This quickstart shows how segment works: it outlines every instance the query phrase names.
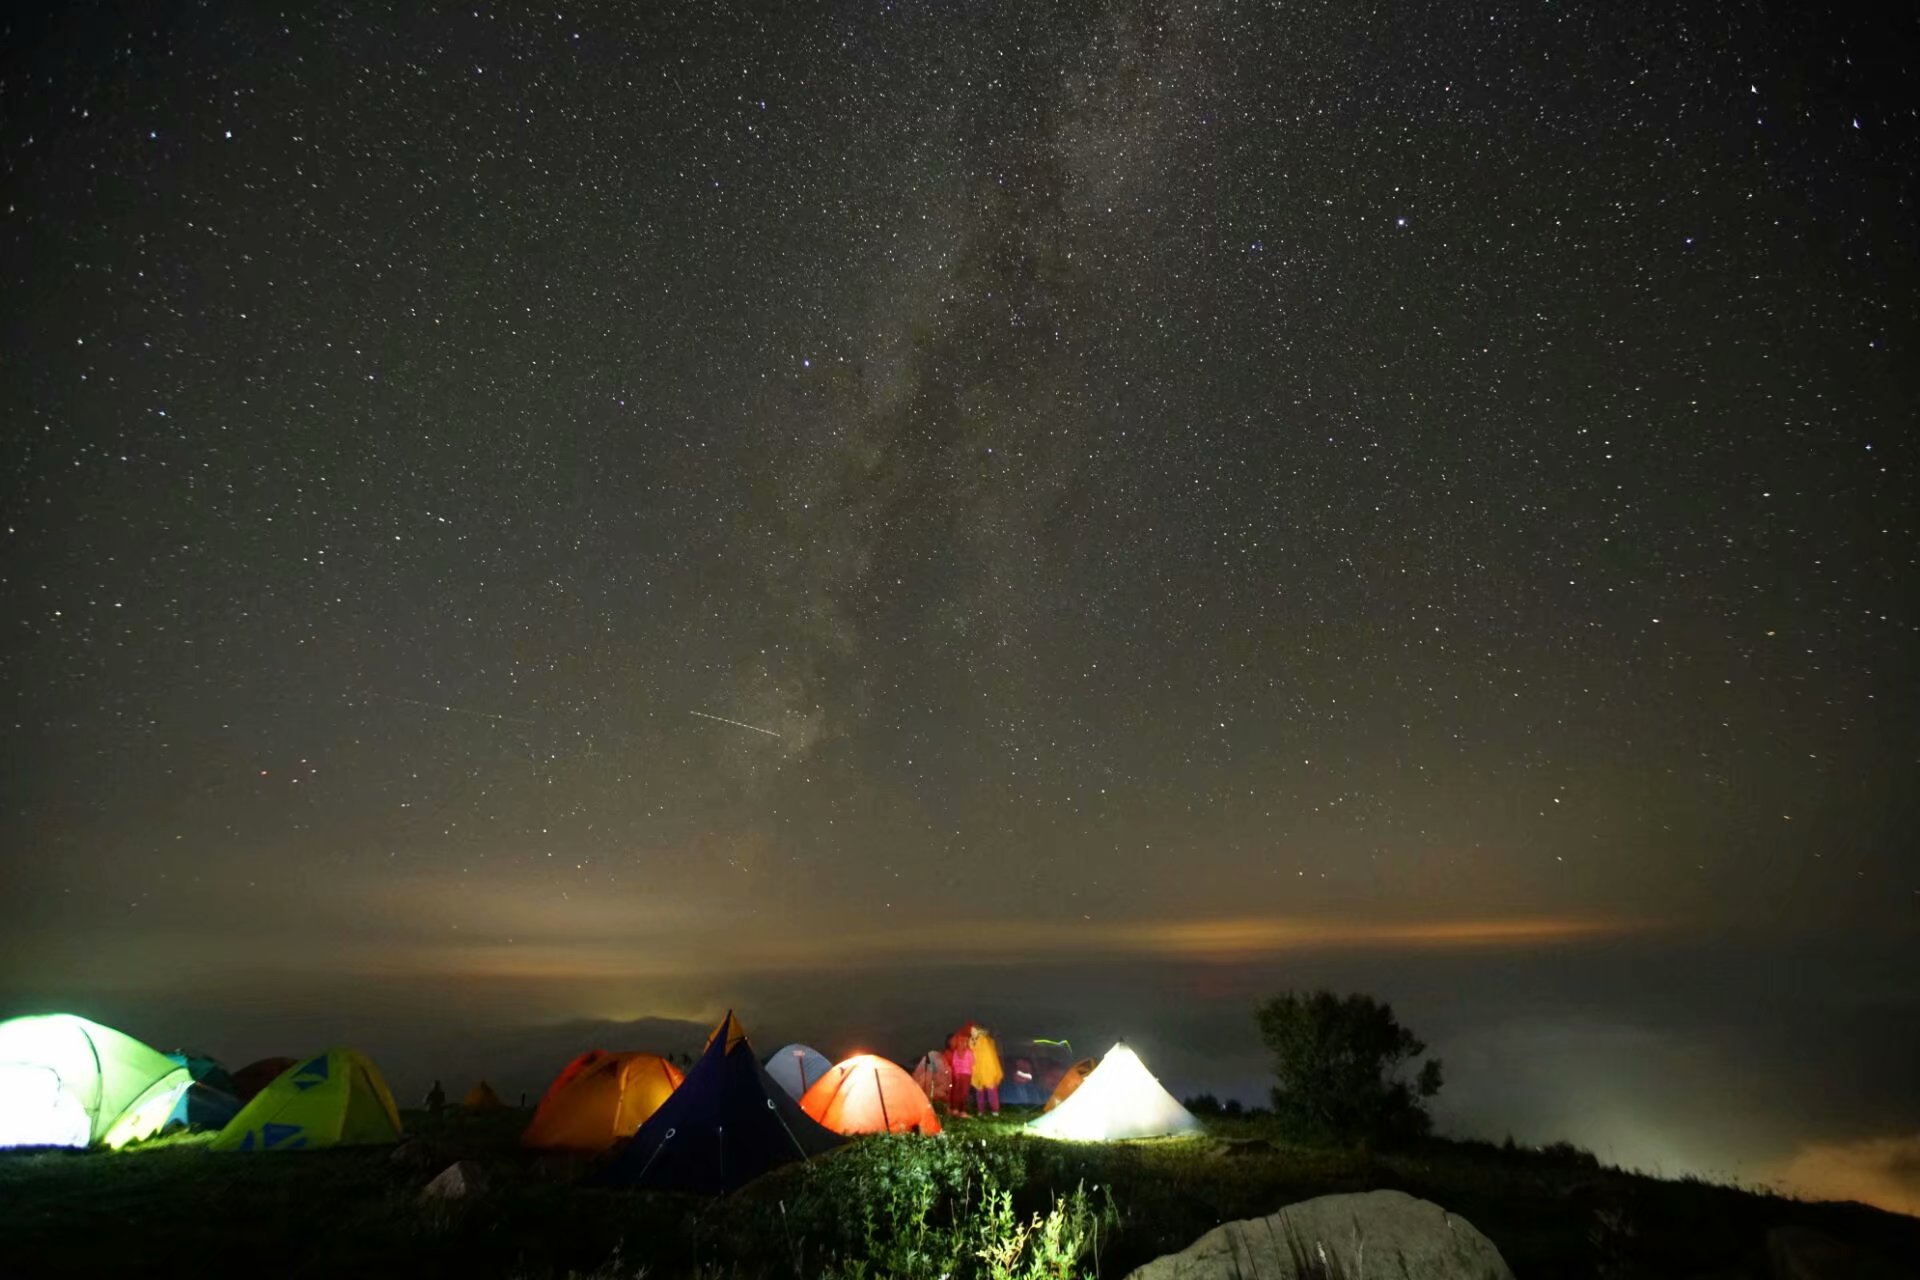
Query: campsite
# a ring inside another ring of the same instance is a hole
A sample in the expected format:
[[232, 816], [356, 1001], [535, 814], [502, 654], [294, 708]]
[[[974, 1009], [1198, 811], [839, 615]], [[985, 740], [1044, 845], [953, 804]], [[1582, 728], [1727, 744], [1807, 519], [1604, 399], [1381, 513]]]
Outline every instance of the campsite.
[[15, 0], [0, 21], [0, 288], [6, 321], [0, 438], [0, 1280], [141, 1276], [556, 1280], [1799, 1280], [1920, 1272], [1920, 4], [1628, 4], [1525, 0], [587, 0], [566, 4]]
[[[509, 1106], [482, 1080], [436, 1111], [399, 1110], [372, 1060], [343, 1047], [289, 1064], [218, 1127], [167, 1121], [151, 1099], [185, 1094], [192, 1073], [112, 1030], [66, 1016], [0, 1022], [0, 1086], [9, 1089], [0, 1149], [0, 1275], [492, 1275], [543, 1280], [656, 1276], [1119, 1276], [1190, 1245], [1217, 1226], [1320, 1197], [1396, 1191], [1440, 1205], [1482, 1232], [1516, 1276], [1767, 1275], [1769, 1242], [1794, 1231], [1893, 1266], [1920, 1265], [1920, 1221], [1852, 1204], [1807, 1204], [1756, 1190], [1612, 1171], [1573, 1147], [1534, 1149], [1431, 1139], [1390, 1150], [1289, 1142], [1268, 1115], [1195, 1114], [1169, 1094], [1125, 1044], [1112, 1046], [1089, 1071], [1063, 1059], [1039, 1068], [1051, 1094], [1042, 1106], [1004, 1104], [999, 1115], [939, 1114], [904, 1066], [867, 1054], [826, 1066], [819, 1050], [788, 1044], [760, 1060], [739, 1020], [729, 1013], [686, 1072], [649, 1053], [589, 1052], [562, 1066], [536, 1107]], [[118, 1055], [79, 1049], [89, 1037]]]

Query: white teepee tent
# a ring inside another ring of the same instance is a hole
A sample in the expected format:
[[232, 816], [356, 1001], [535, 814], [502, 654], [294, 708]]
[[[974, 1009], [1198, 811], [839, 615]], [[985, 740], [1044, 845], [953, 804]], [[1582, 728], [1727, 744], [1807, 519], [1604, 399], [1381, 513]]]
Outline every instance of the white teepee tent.
[[1117, 1043], [1065, 1102], [1028, 1124], [1029, 1131], [1044, 1136], [1070, 1140], [1103, 1141], [1201, 1132], [1201, 1123], [1165, 1090], [1129, 1047]]

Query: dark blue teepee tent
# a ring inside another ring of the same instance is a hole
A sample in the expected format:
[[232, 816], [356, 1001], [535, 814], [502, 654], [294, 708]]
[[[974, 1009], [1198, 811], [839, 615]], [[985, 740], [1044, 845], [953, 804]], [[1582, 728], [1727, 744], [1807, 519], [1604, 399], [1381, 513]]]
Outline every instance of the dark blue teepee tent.
[[642, 1125], [631, 1142], [611, 1163], [600, 1179], [608, 1184], [719, 1194], [728, 1193], [770, 1169], [809, 1158], [840, 1144], [844, 1140], [806, 1115], [792, 1097], [762, 1068], [733, 1015], [729, 1013], [681, 1084]]

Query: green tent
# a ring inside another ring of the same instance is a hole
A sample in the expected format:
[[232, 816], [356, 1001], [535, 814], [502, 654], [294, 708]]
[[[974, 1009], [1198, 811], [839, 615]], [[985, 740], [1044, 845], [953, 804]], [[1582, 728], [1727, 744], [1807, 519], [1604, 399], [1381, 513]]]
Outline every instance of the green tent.
[[82, 1147], [100, 1144], [117, 1147], [159, 1131], [192, 1078], [187, 1069], [142, 1043], [115, 1030], [73, 1015], [54, 1014], [16, 1018], [0, 1023], [0, 1146], [52, 1145]]
[[396, 1142], [403, 1134], [396, 1104], [382, 1076], [371, 1061], [354, 1050], [336, 1047], [286, 1070], [245, 1105], [212, 1142], [213, 1150], [238, 1151], [293, 1150], [348, 1145], [369, 1145]]

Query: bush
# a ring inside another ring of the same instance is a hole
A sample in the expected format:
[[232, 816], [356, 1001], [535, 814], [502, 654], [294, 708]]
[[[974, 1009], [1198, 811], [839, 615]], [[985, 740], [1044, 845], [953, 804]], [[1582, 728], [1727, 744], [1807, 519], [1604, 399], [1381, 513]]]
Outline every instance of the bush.
[[1540, 1154], [1560, 1164], [1582, 1169], [1595, 1170], [1600, 1169], [1600, 1163], [1597, 1157], [1590, 1151], [1565, 1140], [1561, 1140], [1539, 1147]]
[[985, 1263], [987, 1280], [1071, 1280], [1084, 1274], [1079, 1263], [1090, 1255], [1096, 1263], [1103, 1236], [1110, 1235], [1119, 1218], [1109, 1191], [1103, 1204], [1095, 1205], [1082, 1182], [1066, 1197], [1056, 1198], [1044, 1216], [1036, 1212], [1023, 1224], [1015, 1215], [1009, 1190], [988, 1190], [976, 1222], [974, 1256]]
[[1404, 1141], [1427, 1134], [1432, 1121], [1422, 1102], [1438, 1093], [1442, 1083], [1440, 1061], [1427, 1058], [1411, 1084], [1398, 1076], [1402, 1065], [1426, 1052], [1426, 1045], [1396, 1021], [1390, 1006], [1360, 993], [1341, 998], [1328, 990], [1308, 994], [1288, 993], [1270, 1000], [1256, 1015], [1264, 1044], [1275, 1054], [1274, 1112], [1281, 1125], [1294, 1137], [1311, 1141]]
[[[1026, 1144], [928, 1140], [907, 1136], [872, 1137], [818, 1165], [779, 1211], [796, 1239], [787, 1248], [796, 1273], [812, 1267], [833, 1280], [905, 1280], [980, 1277], [984, 1280], [1062, 1280], [1092, 1273], [1100, 1251], [1120, 1219], [1110, 1191], [1089, 1192], [1083, 1183], [1024, 1214], [1016, 1206], [1016, 1191], [1026, 1191], [1029, 1174]], [[809, 1240], [826, 1255], [805, 1256], [799, 1240]]]

